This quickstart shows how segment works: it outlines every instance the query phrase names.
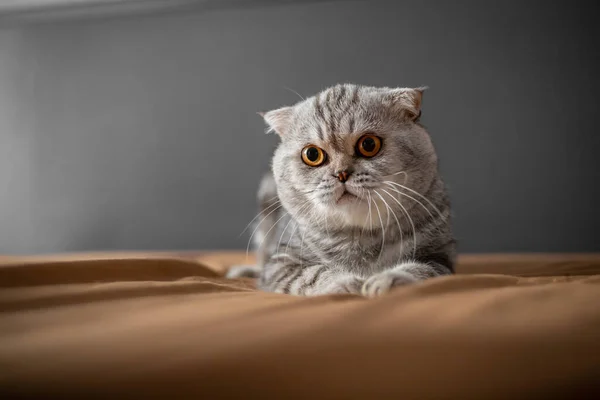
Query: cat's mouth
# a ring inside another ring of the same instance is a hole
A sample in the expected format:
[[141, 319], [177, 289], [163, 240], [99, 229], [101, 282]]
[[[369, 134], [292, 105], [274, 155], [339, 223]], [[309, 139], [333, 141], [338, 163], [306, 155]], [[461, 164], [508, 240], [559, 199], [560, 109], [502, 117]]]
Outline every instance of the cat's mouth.
[[358, 196], [355, 195], [350, 192], [346, 189], [344, 189], [340, 196], [336, 199], [336, 204], [342, 204], [350, 202], [354, 202], [358, 200]]

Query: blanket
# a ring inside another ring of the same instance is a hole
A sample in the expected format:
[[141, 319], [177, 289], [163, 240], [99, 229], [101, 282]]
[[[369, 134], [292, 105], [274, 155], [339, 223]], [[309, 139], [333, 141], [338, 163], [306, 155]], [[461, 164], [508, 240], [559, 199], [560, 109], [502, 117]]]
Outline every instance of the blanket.
[[0, 397], [5, 398], [96, 398], [155, 397], [159, 398], [364, 399], [575, 399], [600, 394], [600, 254], [464, 255], [458, 259], [457, 274], [399, 288], [377, 300], [350, 295], [330, 295], [310, 298], [260, 292], [250, 279], [228, 280], [222, 277], [229, 265], [254, 261], [239, 252], [172, 253], [99, 253], [28, 257], [0, 256]]

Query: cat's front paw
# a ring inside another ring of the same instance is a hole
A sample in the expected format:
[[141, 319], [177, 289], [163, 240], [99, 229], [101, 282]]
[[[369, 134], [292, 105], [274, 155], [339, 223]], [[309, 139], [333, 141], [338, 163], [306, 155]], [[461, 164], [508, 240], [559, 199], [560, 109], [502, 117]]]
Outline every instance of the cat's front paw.
[[395, 270], [388, 271], [385, 271], [375, 275], [366, 280], [362, 287], [361, 292], [363, 296], [370, 297], [374, 297], [383, 295], [388, 292], [394, 287], [401, 286], [413, 283], [419, 280], [418, 278], [408, 272]]
[[324, 292], [331, 294], [361, 294], [361, 289], [365, 281], [357, 277], [346, 277], [340, 278], [333, 282], [325, 288]]
[[227, 272], [225, 276], [229, 279], [246, 278], [257, 278], [260, 276], [261, 268], [255, 265], [242, 265], [240, 266], [234, 266], [230, 268]]

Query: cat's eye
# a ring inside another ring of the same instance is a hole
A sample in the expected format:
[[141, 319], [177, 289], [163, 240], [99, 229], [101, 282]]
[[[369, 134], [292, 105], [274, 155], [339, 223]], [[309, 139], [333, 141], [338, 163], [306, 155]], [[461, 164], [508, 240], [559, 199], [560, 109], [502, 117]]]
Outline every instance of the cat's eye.
[[357, 141], [356, 148], [358, 155], [368, 158], [375, 156], [380, 151], [381, 147], [381, 139], [375, 135], [369, 134], [364, 135]]
[[327, 156], [325, 152], [320, 148], [314, 145], [307, 145], [302, 151], [302, 159], [304, 163], [312, 167], [316, 167], [322, 165], [326, 160]]

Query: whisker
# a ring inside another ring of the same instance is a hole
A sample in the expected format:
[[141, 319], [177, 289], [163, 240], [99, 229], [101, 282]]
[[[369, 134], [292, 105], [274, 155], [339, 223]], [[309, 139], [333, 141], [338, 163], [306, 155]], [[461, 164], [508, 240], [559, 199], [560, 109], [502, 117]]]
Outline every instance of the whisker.
[[264, 236], [263, 240], [259, 246], [258, 245], [257, 250], [260, 250], [267, 240], [268, 236], [268, 235], [270, 232], [286, 215], [285, 212], [278, 220], [274, 222], [274, 223], [269, 229]]
[[304, 238], [305, 238], [306, 230], [304, 230], [304, 231], [302, 234], [301, 241], [300, 258], [300, 268], [303, 268], [304, 257], [303, 256]]
[[401, 208], [408, 219], [412, 229], [413, 235], [413, 258], [415, 257], [416, 253], [416, 232], [415, 227], [413, 221], [405, 207], [401, 204], [401, 202], [397, 199], [385, 189], [381, 189], [386, 193], [395, 201], [396, 201]]
[[442, 230], [440, 226], [437, 222], [434, 216], [431, 212], [423, 203], [409, 195], [400, 191], [396, 188], [393, 186], [389, 185], [388, 188], [396, 193], [406, 197], [414, 201], [420, 205], [428, 214], [430, 218], [430, 220], [434, 225], [435, 229], [442, 234]]
[[[361, 231], [361, 236], [360, 234], [359, 243], [363, 236], [366, 226], [366, 220], [369, 219], [370, 221], [371, 217], [371, 203], [370, 205], [371, 200], [370, 196], [366, 199], [368, 200], [368, 204], [369, 210], [366, 219], [365, 217], [365, 222]], [[367, 190], [363, 188], [361, 190], [367, 193], [368, 196], [368, 192]]]
[[286, 245], [286, 249], [285, 251], [286, 255], [291, 241], [291, 240], [294, 236], [297, 230], [299, 225], [297, 221], [294, 221], [296, 224], [291, 234], [290, 235], [290, 241], [289, 239]]
[[[380, 210], [375, 200], [374, 203], [374, 204], [378, 213], [378, 215], [380, 222], [382, 230], [382, 243], [377, 262], [380, 260], [384, 250], [385, 240], [385, 229], [383, 225], [383, 221], [382, 220]], [[388, 222], [389, 220], [389, 213], [388, 215]]]
[[293, 93], [300, 97], [304, 102], [305, 98], [296, 91], [293, 89], [286, 86], [284, 86], [284, 89], [288, 90]]
[[[259, 212], [248, 224], [240, 234], [238, 237], [238, 238], [242, 236], [243, 234], [260, 215], [261, 217], [261, 214], [271, 208], [275, 205], [280, 204], [280, 202], [279, 200], [274, 203], [270, 205], [264, 209]], [[266, 201], [269, 202], [279, 197], [277, 196], [276, 196], [270, 199]]]
[[246, 261], [248, 258], [249, 250], [251, 242], [252, 239], [257, 230], [267, 217], [277, 210], [282, 207], [281, 203], [279, 206], [269, 212], [258, 224], [255, 228], [250, 237], [247, 245], [246, 254]]
[[312, 189], [314, 190], [307, 190], [305, 191], [301, 190], [297, 190], [297, 192], [302, 194], [309, 195], [310, 195], [316, 192], [316, 189]]
[[[281, 246], [281, 242], [284, 235], [291, 222], [295, 219], [290, 215], [290, 219], [284, 228], [284, 230], [283, 230], [277, 245], [276, 250], [279, 251], [279, 247]], [[305, 204], [300, 207], [299, 212], [300, 212], [311, 203], [308, 202], [308, 200]], [[286, 254], [287, 252], [287, 246], [286, 248]], [[288, 244], [289, 246], [289, 242], [288, 240]]]
[[428, 198], [414, 190], [408, 187], [395, 182], [389, 181], [385, 181], [387, 182], [394, 185], [398, 186], [403, 189], [407, 190], [422, 198], [424, 200], [439, 214], [441, 218], [445, 220], [446, 218], [441, 212]]
[[[310, 207], [305, 207], [307, 208], [301, 208], [298, 212], [298, 216], [294, 218], [295, 220], [296, 225], [290, 236], [290, 241], [289, 239], [285, 247], [285, 252], [287, 253], [288, 248], [290, 247], [290, 243], [292, 238], [295, 235], [297, 230], [300, 225], [298, 221], [302, 215], [303, 214], [307, 214]], [[309, 201], [304, 205], [310, 205]]]
[[400, 263], [404, 250], [403, 247], [404, 247], [403, 242], [403, 232], [402, 227], [395, 213], [381, 194], [376, 190], [373, 191], [378, 195], [385, 205], [388, 211], [388, 225], [389, 223], [389, 218], [390, 212], [396, 221], [399, 230], [400, 236], [400, 252], [397, 263]]
[[[259, 250], [265, 243], [266, 242], [269, 235], [269, 234], [274, 227], [276, 227], [280, 220], [281, 221], [286, 215], [285, 211], [282, 216], [271, 226], [265, 235], [262, 242], [261, 243], [258, 247]], [[281, 234], [283, 237], [283, 233], [285, 233], [285, 229]], [[279, 239], [281, 240], [281, 236]], [[287, 224], [286, 227], [287, 229]]]
[[[366, 225], [367, 218], [369, 218], [369, 215], [367, 215], [363, 224], [363, 227], [359, 236], [358, 239], [357, 243], [360, 248], [361, 245], [362, 237], [363, 237]], [[364, 195], [363, 193], [367, 191], [363, 188], [359, 188], [361, 191], [361, 198], [367, 199]]]
[[[300, 268], [304, 268], [304, 235], [306, 235], [306, 228], [303, 233], [302, 231], [302, 242], [300, 242]], [[307, 209], [310, 210], [310, 207]]]
[[285, 226], [280, 236], [280, 238], [277, 245], [276, 250], [278, 252], [279, 252], [279, 248], [281, 244], [282, 239], [286, 231], [290, 224], [293, 220], [293, 219], [290, 215], [290, 219], [288, 222]]
[[402, 174], [404, 175], [404, 183], [406, 184], [407, 179], [408, 181], [408, 176], [406, 172], [404, 171], [398, 171], [398, 172], [388, 175], [383, 176], [383, 178], [391, 177], [396, 176]]
[[371, 208], [371, 201], [372, 199], [369, 191], [367, 191], [368, 196], [369, 200], [369, 224], [370, 222], [369, 228], [372, 233], [372, 225]]
[[385, 176], [396, 176], [400, 174], [408, 175], [407, 174], [405, 171], [398, 171], [398, 172], [391, 174]]

